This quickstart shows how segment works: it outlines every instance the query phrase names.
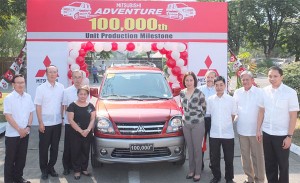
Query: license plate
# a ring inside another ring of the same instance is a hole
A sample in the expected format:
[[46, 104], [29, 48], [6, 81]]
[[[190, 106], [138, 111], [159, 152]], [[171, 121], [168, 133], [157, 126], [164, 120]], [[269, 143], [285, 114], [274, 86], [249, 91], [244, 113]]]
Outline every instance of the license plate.
[[130, 144], [130, 152], [153, 152], [154, 150], [154, 145], [152, 144]]

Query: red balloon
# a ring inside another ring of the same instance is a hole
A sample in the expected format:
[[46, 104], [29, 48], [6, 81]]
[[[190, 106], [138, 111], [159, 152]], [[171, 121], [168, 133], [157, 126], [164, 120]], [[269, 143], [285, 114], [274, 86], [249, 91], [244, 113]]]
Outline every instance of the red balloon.
[[182, 51], [184, 52], [180, 52], [180, 58], [185, 59], [187, 59], [188, 55], [187, 51]]
[[152, 43], [151, 46], [151, 50], [154, 51], [158, 51], [157, 44], [158, 43]]
[[83, 65], [81, 64], [85, 62], [85, 58], [81, 56], [79, 56], [76, 58], [76, 63], [79, 65]]
[[170, 68], [174, 68], [176, 65], [176, 61], [172, 59], [169, 59], [166, 61], [166, 65]]
[[177, 79], [179, 82], [180, 83], [184, 82], [183, 81], [184, 75], [182, 74], [178, 76], [177, 75]]
[[85, 50], [86, 51], [90, 51], [94, 48], [94, 44], [90, 41], [89, 40], [86, 44], [84, 51]]
[[67, 74], [68, 78], [71, 79], [72, 77], [72, 71], [70, 69]]
[[158, 51], [162, 54], [166, 54], [168, 51], [164, 48]]
[[112, 49], [110, 50], [114, 51], [117, 51], [118, 49], [118, 44], [114, 42], [112, 44]]
[[87, 64], [86, 63], [82, 63], [84, 64], [80, 65], [80, 70], [87, 70]]
[[86, 43], [81, 43], [81, 49], [84, 49], [84, 51], [86, 47]]
[[185, 87], [181, 81], [179, 84], [181, 88], [182, 89], [186, 88]]
[[172, 74], [176, 76], [180, 76], [181, 75], [181, 71], [180, 67], [176, 66], [174, 68], [173, 67], [171, 71], [172, 73]]
[[79, 56], [85, 57], [86, 53], [87, 52], [83, 49], [80, 49], [79, 52]]
[[185, 67], [188, 63], [188, 60], [187, 59], [183, 59], [184, 61], [184, 65]]
[[126, 49], [129, 51], [132, 51], [136, 48], [135, 47], [134, 43], [129, 43], [126, 45]]
[[166, 56], [166, 58], [171, 59], [172, 59], [171, 53], [173, 52], [171, 51], [167, 51]]

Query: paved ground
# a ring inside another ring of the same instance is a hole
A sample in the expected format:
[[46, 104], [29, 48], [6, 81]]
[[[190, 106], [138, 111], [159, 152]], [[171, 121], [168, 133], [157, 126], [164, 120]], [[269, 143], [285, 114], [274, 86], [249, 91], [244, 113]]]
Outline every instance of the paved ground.
[[[43, 181], [40, 179], [40, 175], [38, 155], [38, 131], [37, 127], [33, 127], [30, 137], [26, 166], [24, 172], [24, 177], [34, 183], [43, 182], [55, 183], [76, 182], [90, 182], [113, 183], [117, 182], [126, 183], [167, 183], [172, 182], [176, 183], [193, 182], [184, 178], [188, 170], [188, 161], [182, 166], [176, 166], [169, 163], [141, 164], [137, 165], [129, 164], [107, 164], [100, 168], [93, 169], [90, 164], [88, 170], [93, 173], [91, 177], [82, 177], [79, 181], [75, 181], [72, 174], [67, 176], [62, 175], [63, 169], [61, 161], [63, 149], [63, 132], [60, 142], [59, 157], [55, 168], [59, 174], [58, 178], [50, 177], [47, 181]], [[299, 183], [300, 177], [300, 156], [291, 153], [289, 161], [290, 163], [290, 183]], [[236, 138], [235, 145], [235, 153], [234, 164], [235, 182], [242, 183], [246, 177], [243, 173], [241, 165], [239, 144]], [[0, 182], [3, 182], [3, 172], [5, 152], [5, 138], [2, 134], [0, 137]], [[205, 155], [205, 168], [202, 174], [201, 183], [208, 183], [212, 176], [208, 167], [209, 159]], [[222, 173], [224, 178], [224, 162], [222, 158]], [[223, 178], [222, 183], [226, 181]]]

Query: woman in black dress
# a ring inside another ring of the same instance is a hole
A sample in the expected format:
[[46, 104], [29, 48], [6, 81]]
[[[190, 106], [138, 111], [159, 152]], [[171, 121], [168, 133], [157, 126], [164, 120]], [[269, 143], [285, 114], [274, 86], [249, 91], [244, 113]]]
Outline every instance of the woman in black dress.
[[94, 126], [95, 116], [95, 110], [94, 105], [86, 101], [89, 96], [89, 86], [83, 86], [78, 89], [77, 93], [78, 97], [78, 100], [71, 103], [67, 109], [69, 122], [73, 129], [70, 135], [72, 139], [71, 144], [71, 159], [73, 167], [74, 173], [74, 178], [79, 181], [81, 174], [88, 176], [91, 174], [87, 170], [89, 157], [90, 145], [93, 137], [92, 134], [92, 130]]

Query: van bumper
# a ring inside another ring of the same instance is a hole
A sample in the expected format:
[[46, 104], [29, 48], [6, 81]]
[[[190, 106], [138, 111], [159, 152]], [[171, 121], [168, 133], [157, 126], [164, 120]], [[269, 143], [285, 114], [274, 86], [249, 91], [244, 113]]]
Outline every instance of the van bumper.
[[[170, 162], [176, 162], [182, 160], [185, 156], [185, 145], [183, 136], [179, 137], [174, 137], [151, 139], [106, 139], [102, 138], [94, 137], [94, 141], [92, 145], [92, 153], [94, 159], [102, 163], [142, 163], [165, 162], [163, 161]], [[154, 151], [148, 152], [131, 152], [129, 148], [131, 144], [153, 144]]]

